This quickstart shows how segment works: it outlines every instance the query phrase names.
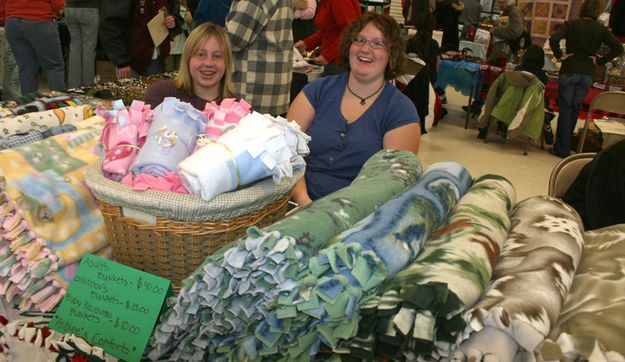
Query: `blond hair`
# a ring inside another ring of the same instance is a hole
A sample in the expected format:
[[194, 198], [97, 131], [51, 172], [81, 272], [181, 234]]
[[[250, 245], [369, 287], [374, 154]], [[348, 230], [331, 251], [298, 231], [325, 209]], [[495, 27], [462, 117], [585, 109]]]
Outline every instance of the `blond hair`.
[[198, 51], [210, 37], [214, 37], [218, 42], [224, 54], [225, 71], [220, 83], [219, 95], [217, 101], [220, 101], [226, 98], [233, 97], [236, 95], [232, 81], [232, 70], [233, 66], [231, 45], [225, 29], [213, 23], [208, 22], [195, 27], [191, 32], [185, 42], [184, 48], [181, 57], [179, 72], [175, 79], [176, 88], [190, 95], [195, 95], [193, 88], [193, 81], [189, 67], [190, 60]]

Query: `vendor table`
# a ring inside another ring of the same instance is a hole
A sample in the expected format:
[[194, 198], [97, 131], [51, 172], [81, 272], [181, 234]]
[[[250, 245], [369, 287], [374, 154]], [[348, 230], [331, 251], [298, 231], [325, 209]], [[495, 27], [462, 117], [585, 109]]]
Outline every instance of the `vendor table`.
[[[468, 106], [470, 106], [473, 99], [473, 95], [478, 84], [480, 75], [480, 64], [463, 60], [457, 61], [449, 59], [442, 59], [440, 64], [437, 81], [437, 87], [444, 89], [448, 86], [452, 87], [463, 95], [469, 97]], [[465, 130], [468, 126], [470, 112], [467, 112], [465, 119]]]

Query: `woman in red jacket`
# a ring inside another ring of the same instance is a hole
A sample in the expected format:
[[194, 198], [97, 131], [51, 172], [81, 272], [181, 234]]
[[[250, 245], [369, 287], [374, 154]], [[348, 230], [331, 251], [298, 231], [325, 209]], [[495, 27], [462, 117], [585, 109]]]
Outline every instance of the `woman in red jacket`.
[[361, 9], [358, 0], [321, 0], [318, 5], [315, 20], [315, 24], [318, 31], [312, 35], [295, 43], [294, 47], [298, 49], [302, 54], [307, 50], [312, 50], [319, 46], [321, 47], [321, 53], [313, 59], [316, 63], [324, 66], [324, 70], [323, 75], [330, 75], [338, 73], [338, 51], [344, 29], [353, 21], [361, 15]]
[[65, 90], [65, 67], [56, 20], [56, 16], [64, 7], [64, 0], [13, 0], [6, 3], [6, 16], [5, 27], [8, 40], [18, 66], [21, 89], [23, 94], [35, 92], [38, 87], [40, 66], [46, 71], [50, 90]]

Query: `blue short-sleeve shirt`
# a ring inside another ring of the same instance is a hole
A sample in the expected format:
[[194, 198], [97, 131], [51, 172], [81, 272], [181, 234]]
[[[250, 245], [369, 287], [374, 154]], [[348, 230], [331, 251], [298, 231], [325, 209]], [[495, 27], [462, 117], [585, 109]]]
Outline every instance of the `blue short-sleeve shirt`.
[[350, 125], [339, 110], [348, 79], [348, 72], [337, 75], [317, 79], [304, 87], [303, 92], [317, 112], [307, 132], [311, 137], [310, 146], [310, 154], [306, 157], [307, 167], [305, 174], [309, 196], [314, 200], [349, 185], [356, 176], [367, 159], [383, 148], [383, 139], [386, 132], [411, 123], [418, 123], [419, 119], [414, 103], [390, 83], [386, 84], [381, 93], [369, 109]]

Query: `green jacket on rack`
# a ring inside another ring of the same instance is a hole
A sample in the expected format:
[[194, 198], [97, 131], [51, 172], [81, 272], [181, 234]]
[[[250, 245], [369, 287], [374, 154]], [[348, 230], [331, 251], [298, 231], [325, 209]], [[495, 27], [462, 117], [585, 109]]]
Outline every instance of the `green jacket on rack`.
[[523, 71], [510, 71], [502, 74], [495, 80], [488, 92], [484, 112], [478, 121], [484, 126], [492, 121], [500, 121], [508, 126], [507, 138], [512, 139], [522, 134], [534, 140], [539, 139], [544, 119], [544, 85], [533, 74]]

